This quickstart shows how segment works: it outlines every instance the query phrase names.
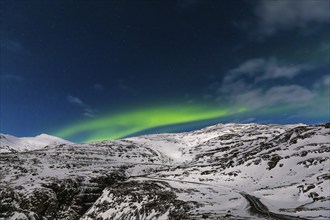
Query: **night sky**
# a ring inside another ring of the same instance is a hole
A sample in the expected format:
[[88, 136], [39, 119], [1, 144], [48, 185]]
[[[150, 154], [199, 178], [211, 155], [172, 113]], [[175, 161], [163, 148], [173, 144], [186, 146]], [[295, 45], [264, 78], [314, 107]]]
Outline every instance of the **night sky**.
[[188, 131], [218, 123], [306, 123], [311, 124], [329, 122], [330, 100], [330, 0], [232, 1], [211, 1], [180, 0], [176, 1], [1, 1], [1, 132], [18, 136], [34, 136], [44, 132], [77, 142], [86, 142], [152, 133]]

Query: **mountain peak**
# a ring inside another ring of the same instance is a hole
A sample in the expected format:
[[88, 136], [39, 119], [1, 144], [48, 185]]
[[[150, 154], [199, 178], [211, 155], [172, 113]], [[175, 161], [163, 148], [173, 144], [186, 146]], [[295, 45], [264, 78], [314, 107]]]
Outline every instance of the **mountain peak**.
[[10, 152], [14, 152], [27, 151], [41, 149], [49, 145], [68, 144], [73, 144], [72, 142], [53, 136], [46, 134], [43, 133], [34, 137], [16, 137], [12, 135], [0, 133], [0, 153]]

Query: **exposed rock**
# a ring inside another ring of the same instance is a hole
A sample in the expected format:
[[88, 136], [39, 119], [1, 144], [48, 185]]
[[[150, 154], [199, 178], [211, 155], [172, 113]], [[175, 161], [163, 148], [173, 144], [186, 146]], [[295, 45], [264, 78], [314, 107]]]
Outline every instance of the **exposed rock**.
[[[9, 219], [39, 220], [52, 219], [95, 219], [99, 220], [112, 219], [205, 219], [255, 219], [259, 218], [246, 211], [246, 199], [240, 195], [242, 191], [253, 194], [270, 204], [272, 209], [286, 213], [294, 213], [320, 219], [328, 219], [325, 207], [329, 207], [330, 199], [329, 193], [330, 139], [329, 124], [315, 126], [295, 125], [220, 124], [188, 133], [151, 135], [115, 141], [106, 141], [88, 144], [59, 144], [25, 152], [9, 151], [0, 154], [0, 220]], [[283, 200], [290, 208], [282, 207]]]

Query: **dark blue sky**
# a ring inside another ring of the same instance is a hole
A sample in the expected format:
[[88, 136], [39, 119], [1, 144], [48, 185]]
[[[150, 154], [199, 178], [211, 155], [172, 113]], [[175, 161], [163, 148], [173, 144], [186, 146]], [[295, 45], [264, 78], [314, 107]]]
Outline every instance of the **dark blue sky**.
[[30, 136], [42, 133], [50, 133], [75, 141], [83, 141], [116, 138], [142, 132], [157, 132], [157, 127], [161, 127], [160, 131], [182, 131], [219, 122], [304, 123], [319, 123], [329, 121], [329, 89], [330, 83], [329, 70], [330, 32], [329, 28], [330, 8], [328, 0], [276, 1], [206, 1], [183, 0], [176, 1], [1, 1], [1, 132], [21, 136]]

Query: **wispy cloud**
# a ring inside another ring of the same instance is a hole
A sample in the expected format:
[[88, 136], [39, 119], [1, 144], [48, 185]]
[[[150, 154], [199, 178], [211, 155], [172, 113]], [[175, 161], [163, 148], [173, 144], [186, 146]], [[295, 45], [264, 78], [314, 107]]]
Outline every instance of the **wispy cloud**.
[[255, 59], [251, 59], [246, 61], [236, 68], [230, 70], [225, 79], [226, 82], [229, 82], [245, 76], [252, 77], [255, 79], [255, 82], [268, 79], [285, 78], [292, 78], [302, 73], [307, 70], [314, 68], [310, 65], [304, 64], [288, 65], [279, 63], [276, 58], [271, 58], [267, 60], [260, 58]]
[[70, 103], [75, 104], [82, 107], [86, 106], [86, 104], [82, 102], [80, 98], [73, 96], [69, 95], [67, 98], [67, 99]]
[[314, 83], [314, 89], [319, 90], [325, 89], [330, 90], [330, 73], [328, 74], [327, 74], [323, 76], [318, 80]]
[[260, 108], [283, 104], [302, 103], [306, 102], [312, 99], [314, 96], [313, 92], [308, 89], [298, 85], [290, 85], [286, 86], [275, 86], [265, 90], [261, 89], [257, 89], [238, 94], [232, 96], [231, 98], [235, 105], [240, 105], [247, 106], [251, 109], [258, 109]]
[[67, 96], [67, 101], [79, 107], [83, 110], [83, 115], [87, 117], [95, 117], [95, 113], [96, 111], [90, 107], [90, 106], [83, 102], [80, 98], [70, 95]]
[[330, 75], [325, 75], [327, 76], [324, 76], [322, 80], [324, 85], [330, 87]]
[[87, 117], [95, 117], [95, 111], [89, 108], [85, 108], [84, 111], [83, 115]]
[[[235, 68], [229, 70], [223, 79], [221, 84], [217, 83], [209, 87], [207, 95], [209, 96], [211, 90], [215, 91], [215, 101], [219, 103], [227, 103], [234, 106], [244, 106], [250, 110], [255, 109], [253, 110], [275, 106], [279, 106], [286, 104], [303, 105], [310, 102], [318, 93], [317, 91], [295, 83], [288, 83], [293, 81], [288, 81], [283, 85], [283, 79], [294, 79], [307, 71], [312, 70], [314, 67], [310, 65], [304, 64], [289, 65], [281, 63], [275, 58], [266, 59], [262, 58], [248, 60], [242, 63]], [[324, 78], [323, 81], [327, 82], [328, 78]]]
[[274, 1], [266, 0], [262, 0], [255, 6], [255, 13], [258, 19], [258, 33], [264, 36], [269, 36], [274, 34], [279, 31], [284, 30], [288, 30], [296, 28], [302, 29], [306, 31], [315, 27], [315, 25], [322, 24], [328, 24], [330, 21], [330, 9], [329, 11], [330, 3], [328, 0], [301, 0], [297, 1], [293, 0], [278, 0]]

